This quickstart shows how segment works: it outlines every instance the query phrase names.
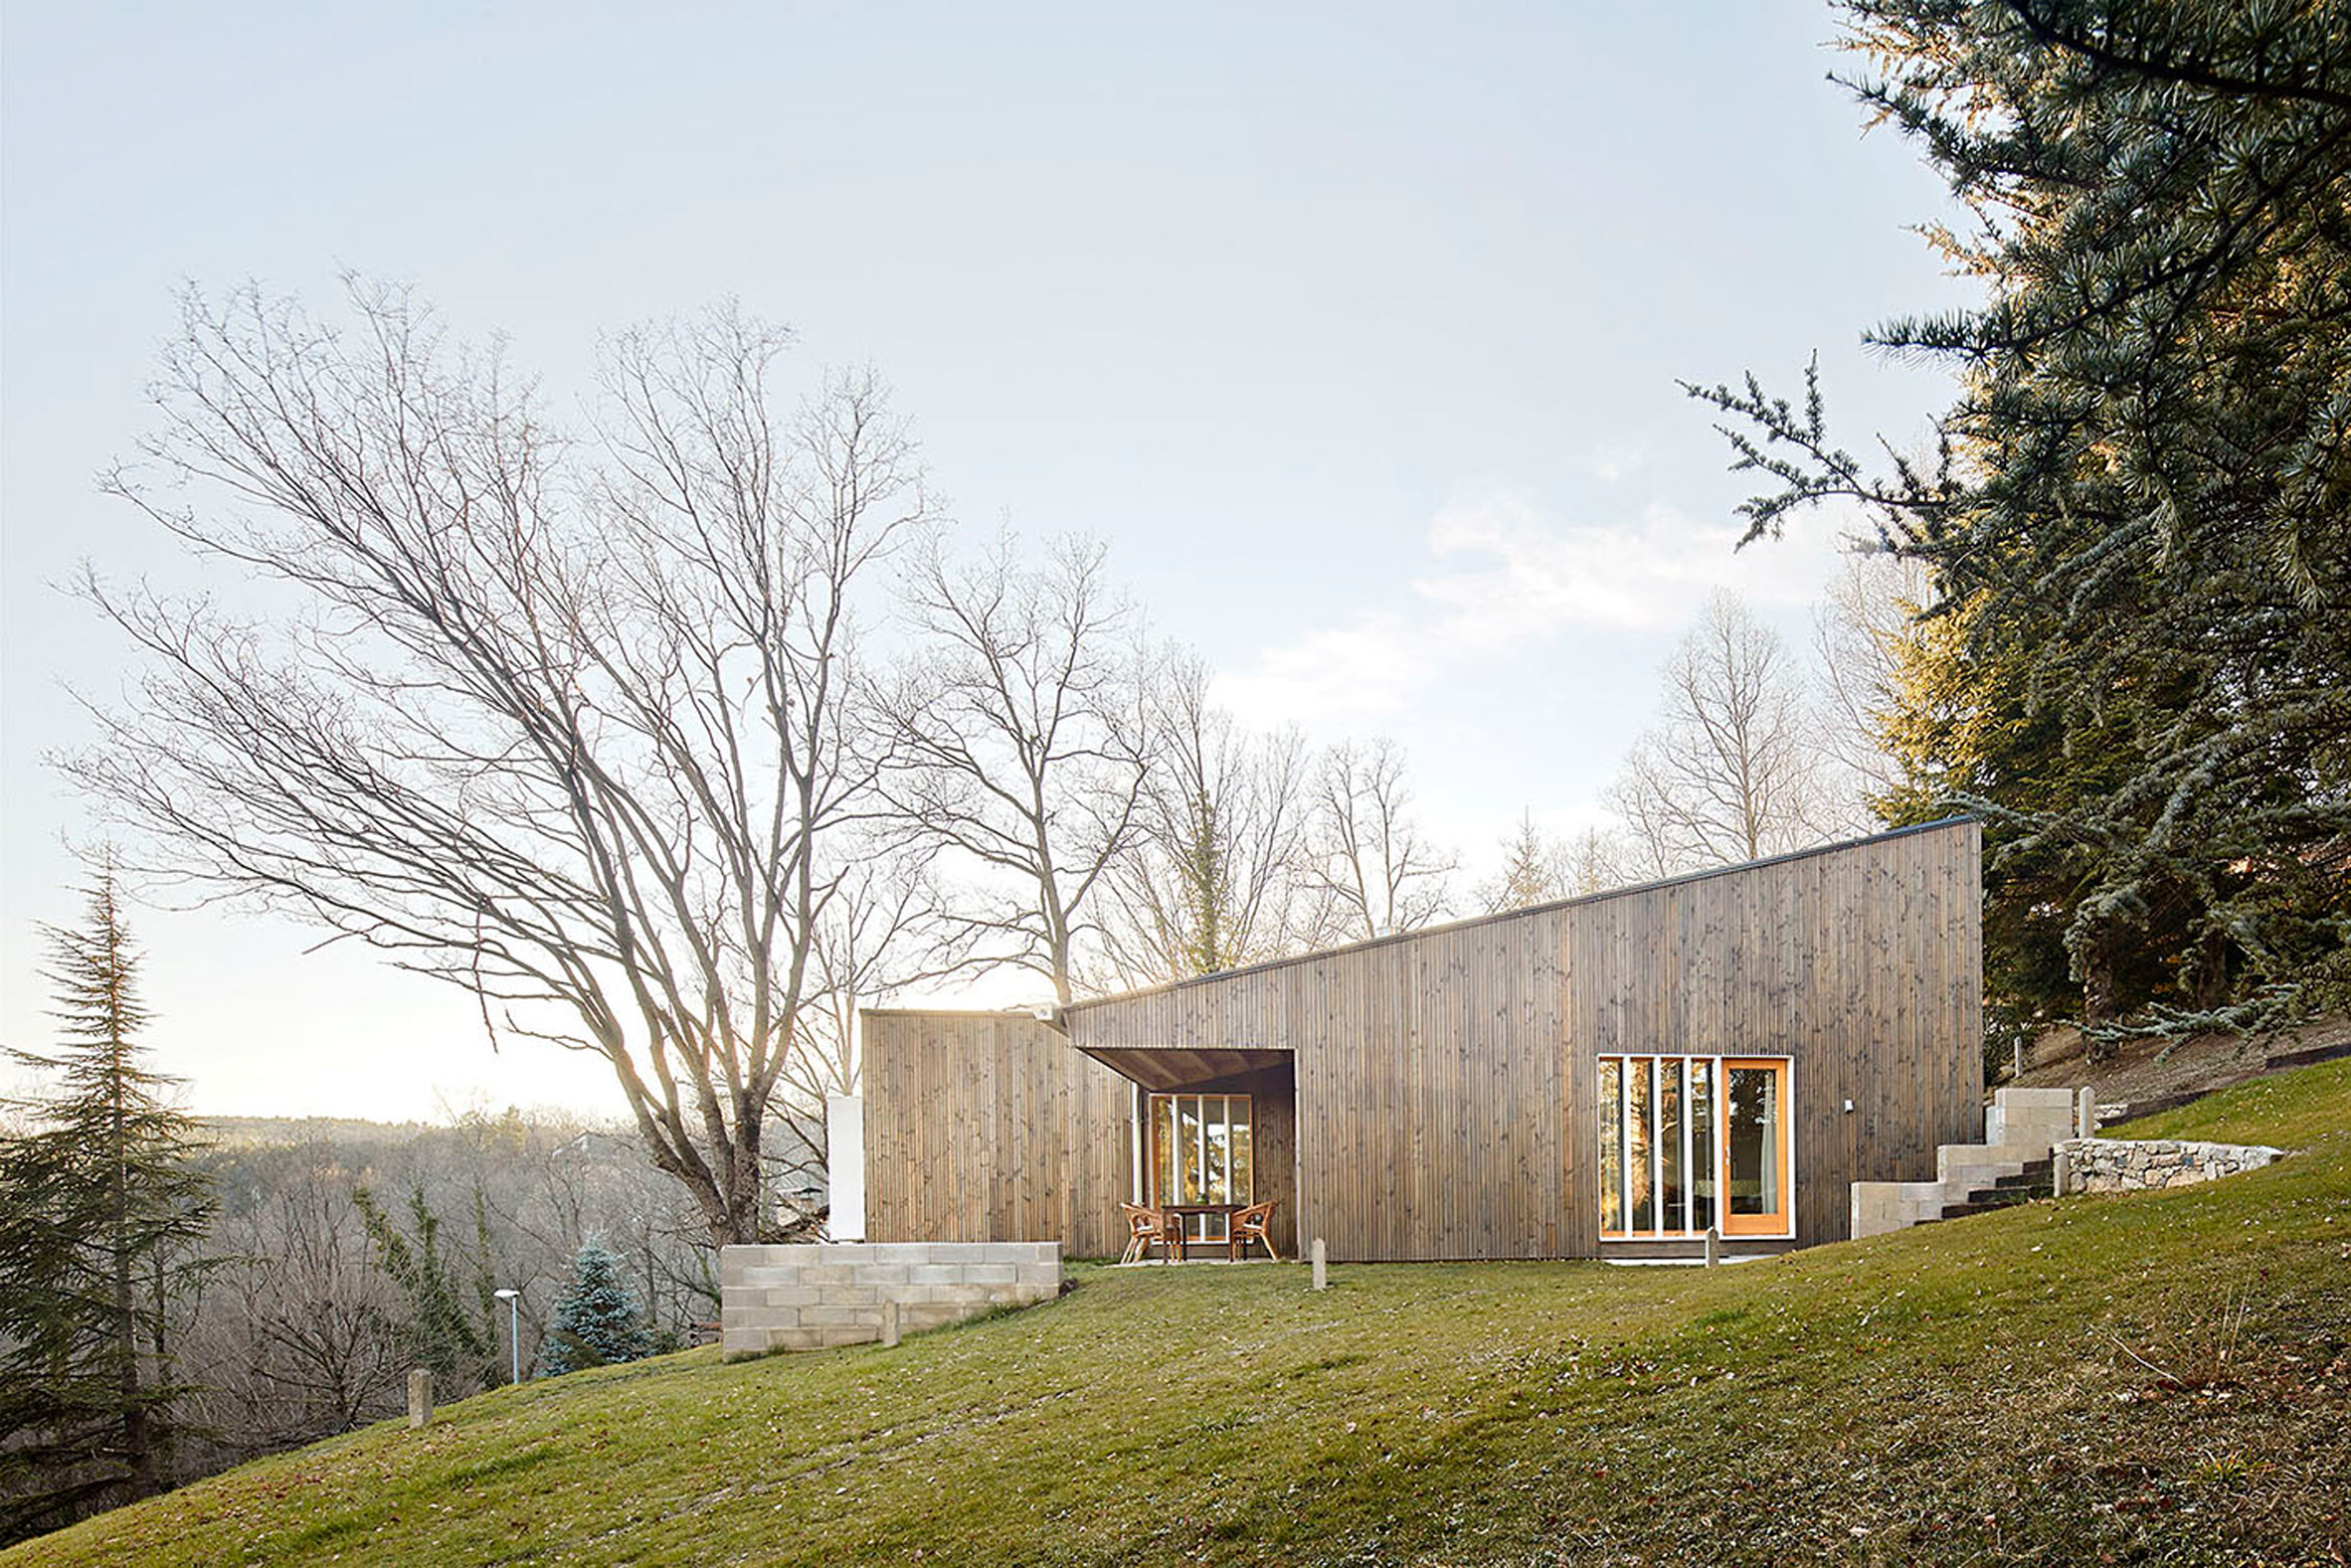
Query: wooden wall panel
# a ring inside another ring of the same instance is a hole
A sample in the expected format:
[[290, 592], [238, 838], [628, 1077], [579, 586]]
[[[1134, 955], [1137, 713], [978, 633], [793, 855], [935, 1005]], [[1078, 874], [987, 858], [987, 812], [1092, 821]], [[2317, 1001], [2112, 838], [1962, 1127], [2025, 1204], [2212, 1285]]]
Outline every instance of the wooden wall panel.
[[1126, 1240], [1117, 1208], [1131, 1187], [1131, 1084], [1072, 1048], [1063, 1032], [1021, 1013], [873, 1010], [861, 1014], [868, 1238], [879, 1241], [1060, 1241], [1072, 1257], [1116, 1256]]
[[1299, 1235], [1323, 1235], [1337, 1258], [1589, 1257], [1597, 1252], [1595, 1057], [1612, 1053], [1775, 1054], [1792, 1057], [1798, 1241], [1812, 1244], [1845, 1234], [1850, 1180], [1929, 1177], [1935, 1145], [1980, 1133], [1980, 831], [1958, 821], [1077, 1005], [1067, 1015], [1073, 1044], [1140, 1049], [1290, 1049], [1296, 1057]]

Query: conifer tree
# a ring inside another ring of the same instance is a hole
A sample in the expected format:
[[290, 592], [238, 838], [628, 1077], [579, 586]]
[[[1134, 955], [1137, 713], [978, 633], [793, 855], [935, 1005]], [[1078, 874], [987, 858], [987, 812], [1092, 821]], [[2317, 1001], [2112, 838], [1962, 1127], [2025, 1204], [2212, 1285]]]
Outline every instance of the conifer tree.
[[1774, 486], [1745, 503], [1750, 538], [1776, 533], [1793, 510], [1834, 499], [1875, 509], [1887, 545], [1928, 566], [1947, 634], [1922, 638], [1894, 728], [1922, 786], [1896, 803], [1898, 819], [1971, 808], [1987, 820], [1988, 968], [1996, 1005], [2088, 1025], [2094, 1044], [2133, 1032], [2257, 1025], [2351, 993], [2351, 29], [2340, 6], [2202, 0], [1846, 0], [1847, 44], [1867, 69], [1850, 84], [1870, 111], [1909, 133], [1948, 180], [1968, 219], [1931, 235], [1953, 265], [1985, 283], [1979, 306], [1877, 327], [1876, 344], [1952, 366], [1961, 383], [1933, 463], [1868, 466], [1831, 440], [1815, 376], [1799, 401], [1771, 397], [1757, 382], [1689, 390], [1724, 413], [1738, 464]]
[[1531, 809], [1526, 809], [1511, 836], [1503, 842], [1504, 863], [1494, 879], [1480, 885], [1475, 894], [1479, 905], [1487, 914], [1531, 907], [1566, 897], [1575, 891], [1566, 846], [1550, 838], [1535, 823]]
[[353, 1198], [379, 1263], [407, 1301], [407, 1318], [402, 1327], [411, 1364], [432, 1370], [454, 1397], [501, 1382], [504, 1365], [497, 1353], [494, 1283], [490, 1264], [486, 1199], [477, 1185], [473, 1197], [473, 1237], [452, 1249], [442, 1243], [443, 1222], [419, 1185], [409, 1193], [408, 1209], [413, 1232], [405, 1234], [367, 1188], [354, 1189]]
[[551, 1375], [640, 1359], [653, 1353], [653, 1341], [636, 1299], [620, 1272], [619, 1261], [593, 1236], [574, 1257], [572, 1276], [539, 1356], [542, 1372]]
[[151, 1020], [139, 994], [138, 964], [110, 863], [100, 863], [81, 929], [48, 928], [59, 1041], [51, 1054], [10, 1053], [56, 1084], [52, 1094], [14, 1105], [22, 1129], [0, 1142], [0, 1542], [55, 1527], [114, 1503], [154, 1493], [171, 1483], [175, 1402], [188, 1391], [176, 1379], [173, 1352], [183, 1305], [203, 1268], [195, 1258], [214, 1209], [208, 1180], [192, 1164], [194, 1124], [164, 1098], [172, 1081], [147, 1069], [136, 1037]]

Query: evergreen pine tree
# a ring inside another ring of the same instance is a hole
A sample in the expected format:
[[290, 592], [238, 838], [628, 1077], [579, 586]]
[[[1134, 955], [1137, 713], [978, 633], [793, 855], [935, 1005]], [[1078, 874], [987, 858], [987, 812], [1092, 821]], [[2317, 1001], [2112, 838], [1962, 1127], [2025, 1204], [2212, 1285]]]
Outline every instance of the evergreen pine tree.
[[1962, 390], [1943, 421], [1940, 463], [1872, 471], [1829, 440], [1816, 379], [1799, 402], [1769, 397], [1758, 384], [1691, 390], [1726, 414], [1738, 464], [1780, 486], [1747, 502], [1750, 536], [1776, 532], [1791, 509], [1830, 499], [1874, 507], [1889, 545], [1930, 567], [1947, 631], [1922, 639], [1894, 729], [1922, 787], [1892, 803], [1898, 821], [1966, 808], [1986, 818], [1987, 973], [1996, 1007], [2087, 1024], [2093, 1039], [2262, 1021], [2351, 995], [2351, 446], [2344, 439], [2351, 334], [2351, 38], [2341, 7], [2194, 0], [1844, 1], [1849, 46], [1873, 73], [1852, 84], [1867, 107], [1912, 135], [1968, 210], [1968, 223], [1933, 236], [1953, 264], [1985, 282], [1980, 306], [1878, 327], [1879, 345], [1953, 366]]
[[11, 1052], [20, 1062], [58, 1081], [53, 1095], [13, 1105], [22, 1130], [0, 1142], [0, 1542], [55, 1527], [117, 1502], [155, 1493], [172, 1481], [173, 1404], [188, 1391], [176, 1381], [173, 1354], [181, 1307], [203, 1267], [194, 1259], [214, 1209], [208, 1180], [190, 1163], [195, 1141], [192, 1121], [164, 1101], [170, 1080], [146, 1069], [135, 1036], [151, 1020], [138, 995], [138, 956], [126, 931], [111, 864], [100, 864], [82, 930], [47, 929], [61, 1041], [52, 1055]]
[[539, 1356], [541, 1371], [550, 1375], [640, 1359], [653, 1353], [653, 1340], [637, 1302], [621, 1274], [618, 1259], [593, 1237], [576, 1254], [571, 1278]]

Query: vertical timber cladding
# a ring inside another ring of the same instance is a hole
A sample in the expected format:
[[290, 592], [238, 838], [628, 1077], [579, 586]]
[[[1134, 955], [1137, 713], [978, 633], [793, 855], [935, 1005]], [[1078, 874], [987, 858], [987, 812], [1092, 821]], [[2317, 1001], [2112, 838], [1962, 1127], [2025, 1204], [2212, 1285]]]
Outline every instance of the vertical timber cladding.
[[1553, 910], [1389, 940], [1071, 1008], [1071, 1043], [1109, 1049], [1290, 1049], [1296, 1062], [1297, 1243], [1322, 1236], [1336, 1259], [1419, 1259], [1562, 1256], [1570, 1250], [1562, 1222], [1560, 911]]
[[866, 1153], [868, 1240], [896, 1242], [1060, 1241], [1070, 1257], [1114, 1256], [1125, 1243], [1118, 1205], [1130, 1193], [1130, 1084], [1072, 1048], [1063, 1032], [1024, 1013], [868, 1010], [861, 1014]]
[[[1570, 934], [1571, 1146], [1579, 1154], [1596, 1144], [1596, 1056], [1624, 1051], [1791, 1057], [1797, 1244], [1807, 1245], [1844, 1238], [1849, 1224], [1849, 1182], [1858, 1179], [1924, 1179], [1933, 1175], [1935, 1145], [1979, 1137], [1982, 1089], [1980, 828], [1965, 820], [1915, 829], [1572, 905]], [[1593, 1160], [1579, 1159], [1576, 1204], [1584, 1252], [1597, 1250]]]
[[1850, 1180], [1930, 1177], [1936, 1144], [1977, 1137], [1981, 1106], [1980, 830], [1967, 820], [1916, 829], [1077, 1005], [1068, 1012], [1071, 1045], [1127, 1049], [1290, 1049], [1296, 1054], [1299, 1238], [1323, 1236], [1338, 1259], [1408, 1259], [1592, 1256], [1597, 1254], [1596, 1056], [1614, 1053], [1755, 1054], [1792, 1057], [1797, 1243], [1815, 1244], [1845, 1235]]

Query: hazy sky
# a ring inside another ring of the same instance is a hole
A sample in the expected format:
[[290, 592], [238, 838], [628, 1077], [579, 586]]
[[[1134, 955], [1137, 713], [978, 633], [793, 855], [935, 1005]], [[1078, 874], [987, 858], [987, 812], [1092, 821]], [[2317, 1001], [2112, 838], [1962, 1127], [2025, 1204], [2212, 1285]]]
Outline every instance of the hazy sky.
[[[7, 6], [0, 44], [0, 523], [6, 530], [0, 628], [0, 1042], [47, 1042], [36, 922], [71, 920], [85, 814], [41, 760], [85, 736], [69, 689], [103, 697], [125, 677], [125, 648], [57, 586], [86, 557], [113, 578], [186, 579], [149, 524], [96, 494], [93, 476], [146, 427], [143, 394], [181, 282], [263, 281], [328, 308], [342, 268], [413, 282], [463, 336], [503, 333], [559, 410], [576, 406], [597, 332], [732, 295], [802, 334], [798, 373], [868, 359], [893, 383], [935, 479], [973, 530], [1095, 531], [1161, 629], [1204, 650], [1242, 713], [1328, 738], [1389, 734], [1409, 748], [1426, 816], [1478, 872], [1522, 807], [1559, 829], [1581, 824], [1656, 701], [1655, 667], [1715, 584], [1734, 586], [1795, 636], [1831, 564], [1832, 519], [1733, 558], [1729, 509], [1743, 493], [1703, 414], [1674, 384], [1758, 370], [1785, 386], [1817, 347], [1846, 440], [1915, 437], [1945, 390], [1933, 376], [1866, 356], [1859, 331], [1878, 317], [1962, 297], [1908, 227], [1943, 210], [1940, 182], [1830, 84], [1832, 16], [1818, 3], [1621, 6], [682, 7]], [[225, 911], [140, 911], [158, 1055], [203, 1112], [428, 1115], [442, 1099], [620, 1108], [599, 1064], [539, 1045], [490, 1054], [464, 1000], [343, 950], [304, 956], [317, 934]]]

